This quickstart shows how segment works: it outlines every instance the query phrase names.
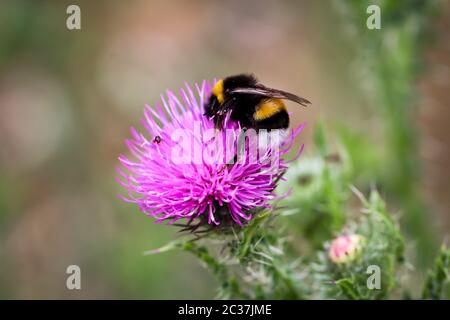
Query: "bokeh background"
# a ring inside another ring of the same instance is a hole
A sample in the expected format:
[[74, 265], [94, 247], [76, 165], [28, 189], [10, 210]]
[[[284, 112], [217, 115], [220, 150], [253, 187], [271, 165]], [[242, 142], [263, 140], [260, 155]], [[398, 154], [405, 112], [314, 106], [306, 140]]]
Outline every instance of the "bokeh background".
[[[315, 123], [320, 120], [326, 124], [331, 139], [346, 145], [356, 162], [355, 185], [364, 191], [376, 185], [388, 200], [389, 206], [401, 214], [404, 231], [415, 248], [418, 272], [428, 265], [441, 239], [450, 233], [449, 105], [450, 101], [450, 14], [448, 1], [103, 1], [16, 1], [2, 0], [0, 7], [0, 298], [68, 298], [146, 298], [154, 299], [213, 298], [215, 284], [209, 274], [189, 255], [180, 252], [145, 257], [142, 252], [161, 246], [177, 234], [173, 228], [155, 224], [135, 207], [121, 201], [115, 196], [122, 191], [114, 181], [118, 154], [126, 152], [124, 139], [128, 138], [130, 126], [138, 126], [145, 103], [153, 104], [167, 88], [176, 89], [186, 81], [191, 83], [242, 72], [253, 72], [267, 85], [300, 94], [314, 103], [308, 110], [293, 108], [293, 125], [305, 121], [309, 123], [301, 138], [307, 155]], [[66, 267], [72, 264], [80, 265], [82, 274], [82, 291], [66, 289]], [[382, 9], [382, 30], [368, 30], [366, 9], [369, 4], [379, 4]], [[71, 3], [81, 7], [81, 30], [66, 29], [66, 8]]]

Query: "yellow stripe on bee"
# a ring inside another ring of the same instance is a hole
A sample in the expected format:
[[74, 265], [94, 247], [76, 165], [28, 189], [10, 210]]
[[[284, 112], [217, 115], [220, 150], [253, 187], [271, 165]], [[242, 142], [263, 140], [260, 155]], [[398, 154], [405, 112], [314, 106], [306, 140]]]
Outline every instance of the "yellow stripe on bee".
[[256, 121], [260, 121], [269, 118], [275, 114], [283, 110], [287, 110], [282, 100], [278, 99], [270, 99], [268, 100], [264, 100], [260, 103], [256, 109], [256, 111], [253, 116]]
[[215, 95], [219, 103], [223, 103], [224, 99], [224, 89], [223, 80], [219, 80], [214, 86], [212, 90], [212, 94]]

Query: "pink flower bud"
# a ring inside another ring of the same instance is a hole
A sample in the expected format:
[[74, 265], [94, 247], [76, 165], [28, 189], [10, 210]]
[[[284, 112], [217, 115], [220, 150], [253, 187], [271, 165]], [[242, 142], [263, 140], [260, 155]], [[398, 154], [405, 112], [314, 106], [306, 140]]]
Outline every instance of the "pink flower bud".
[[351, 235], [345, 235], [337, 237], [333, 240], [329, 249], [329, 259], [336, 264], [346, 263], [354, 260], [360, 253], [366, 239], [362, 236], [357, 234], [353, 234]]

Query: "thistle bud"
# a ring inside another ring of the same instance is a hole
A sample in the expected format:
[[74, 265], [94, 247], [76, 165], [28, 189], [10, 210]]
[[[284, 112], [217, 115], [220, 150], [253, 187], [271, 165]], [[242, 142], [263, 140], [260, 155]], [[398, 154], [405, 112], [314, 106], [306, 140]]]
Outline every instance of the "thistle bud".
[[365, 239], [363, 236], [356, 234], [350, 235], [345, 235], [337, 237], [333, 240], [329, 249], [329, 257], [333, 263], [338, 264], [346, 263], [355, 260], [359, 255], [365, 243]]

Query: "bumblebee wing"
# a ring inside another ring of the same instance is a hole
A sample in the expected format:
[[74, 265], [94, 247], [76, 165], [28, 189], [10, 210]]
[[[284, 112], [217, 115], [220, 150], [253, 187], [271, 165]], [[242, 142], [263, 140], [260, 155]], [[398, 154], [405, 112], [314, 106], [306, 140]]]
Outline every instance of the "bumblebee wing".
[[285, 99], [293, 101], [305, 107], [311, 102], [304, 98], [291, 93], [276, 89], [269, 88], [257, 83], [256, 87], [240, 88], [236, 88], [231, 91], [233, 93], [252, 94], [261, 95], [267, 97], [281, 99]]

